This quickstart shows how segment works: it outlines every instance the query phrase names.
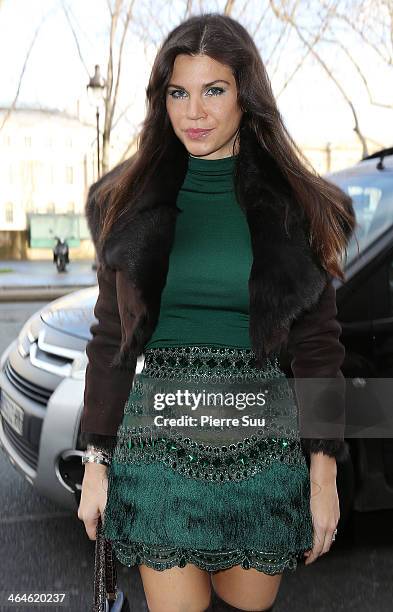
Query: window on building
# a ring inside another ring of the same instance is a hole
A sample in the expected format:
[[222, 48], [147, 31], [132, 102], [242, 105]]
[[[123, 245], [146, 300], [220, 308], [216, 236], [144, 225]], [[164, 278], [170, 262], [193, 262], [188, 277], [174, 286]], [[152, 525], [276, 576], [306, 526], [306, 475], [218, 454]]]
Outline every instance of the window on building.
[[74, 180], [73, 171], [73, 167], [71, 166], [67, 166], [66, 169], [66, 183], [69, 184], [73, 184]]
[[27, 147], [31, 147], [32, 142], [31, 137], [32, 136], [25, 136], [25, 146]]
[[35, 180], [34, 171], [34, 162], [31, 160], [24, 160], [20, 162], [20, 178], [25, 185], [25, 187], [28, 183], [30, 187], [35, 186], [34, 178]]
[[14, 219], [14, 208], [13, 203], [9, 202], [7, 202], [5, 206], [5, 222], [8, 223], [13, 223]]
[[75, 202], [70, 202], [68, 203], [67, 212], [69, 214], [75, 214]]
[[51, 202], [47, 204], [47, 213], [51, 214], [55, 213], [55, 203], [53, 202]]

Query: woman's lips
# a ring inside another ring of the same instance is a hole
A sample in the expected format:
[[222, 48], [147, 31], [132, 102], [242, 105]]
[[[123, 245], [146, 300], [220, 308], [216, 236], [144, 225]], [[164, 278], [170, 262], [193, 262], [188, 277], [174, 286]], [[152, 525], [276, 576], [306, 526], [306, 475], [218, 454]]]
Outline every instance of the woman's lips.
[[213, 129], [189, 129], [185, 131], [188, 137], [194, 140], [206, 137], [212, 130]]

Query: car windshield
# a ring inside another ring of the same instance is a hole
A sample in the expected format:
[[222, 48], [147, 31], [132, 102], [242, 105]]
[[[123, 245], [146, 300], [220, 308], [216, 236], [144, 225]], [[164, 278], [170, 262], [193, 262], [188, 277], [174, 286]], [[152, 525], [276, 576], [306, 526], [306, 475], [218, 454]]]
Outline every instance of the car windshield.
[[[360, 255], [380, 236], [393, 224], [393, 174], [391, 171], [381, 172], [363, 175], [332, 174], [326, 178], [336, 184], [351, 197], [354, 205], [357, 225], [348, 246], [347, 252], [346, 265]], [[359, 250], [356, 242], [355, 235], [359, 244]]]

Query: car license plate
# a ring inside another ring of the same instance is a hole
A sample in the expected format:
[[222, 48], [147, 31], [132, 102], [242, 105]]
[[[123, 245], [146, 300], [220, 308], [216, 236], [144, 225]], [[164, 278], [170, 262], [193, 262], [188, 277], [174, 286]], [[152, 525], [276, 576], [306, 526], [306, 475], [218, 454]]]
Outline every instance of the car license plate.
[[18, 434], [22, 435], [23, 431], [23, 419], [24, 413], [22, 409], [6, 394], [2, 390], [1, 395], [0, 412], [4, 418], [9, 424]]

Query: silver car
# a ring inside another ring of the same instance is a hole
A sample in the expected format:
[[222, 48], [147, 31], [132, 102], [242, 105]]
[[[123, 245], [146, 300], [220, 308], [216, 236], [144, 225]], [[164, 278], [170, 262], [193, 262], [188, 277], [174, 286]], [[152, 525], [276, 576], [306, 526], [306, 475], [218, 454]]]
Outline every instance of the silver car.
[[[76, 506], [75, 490], [80, 491], [83, 473], [80, 457], [84, 449], [79, 442], [79, 426], [83, 402], [84, 383], [87, 361], [85, 347], [91, 336], [90, 327], [95, 321], [93, 310], [98, 294], [98, 287], [78, 291], [56, 300], [31, 316], [25, 324], [16, 339], [6, 349], [0, 359], [0, 382], [1, 394], [0, 443], [13, 466], [41, 493], [66, 508], [74, 510]], [[141, 370], [144, 356], [139, 356], [136, 373]]]

